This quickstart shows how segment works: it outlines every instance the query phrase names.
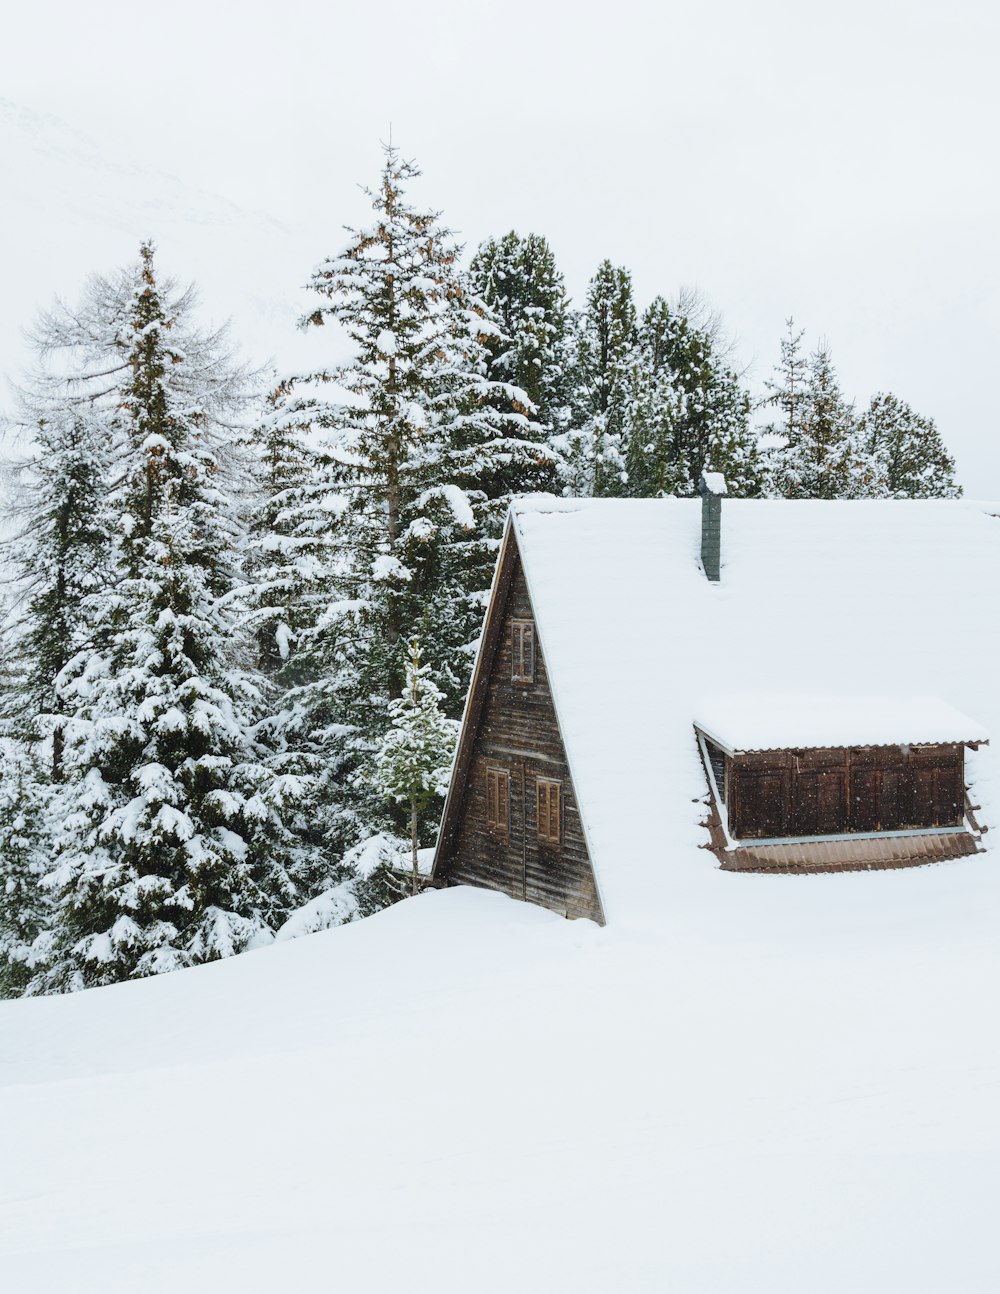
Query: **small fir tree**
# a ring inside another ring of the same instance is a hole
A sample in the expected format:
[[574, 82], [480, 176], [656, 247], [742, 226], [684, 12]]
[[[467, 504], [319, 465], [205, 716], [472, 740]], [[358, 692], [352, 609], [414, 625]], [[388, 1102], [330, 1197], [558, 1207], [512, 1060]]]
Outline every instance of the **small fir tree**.
[[444, 715], [442, 708], [443, 697], [433, 680], [430, 669], [421, 663], [419, 639], [411, 638], [405, 685], [401, 695], [389, 705], [390, 726], [382, 738], [373, 759], [371, 777], [377, 792], [387, 799], [408, 807], [411, 850], [411, 893], [418, 894], [420, 886], [418, 859], [421, 816], [432, 802], [443, 798], [447, 791], [451, 764], [460, 725]]

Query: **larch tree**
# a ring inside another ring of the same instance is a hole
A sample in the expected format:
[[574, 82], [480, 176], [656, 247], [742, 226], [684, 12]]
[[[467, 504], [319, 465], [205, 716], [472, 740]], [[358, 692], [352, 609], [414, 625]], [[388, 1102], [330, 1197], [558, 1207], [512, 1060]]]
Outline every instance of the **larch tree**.
[[271, 936], [295, 898], [296, 844], [284, 821], [286, 806], [303, 793], [302, 779], [275, 771], [257, 729], [263, 708], [259, 684], [243, 666], [236, 560], [240, 538], [233, 493], [237, 463], [232, 454], [248, 400], [248, 373], [234, 364], [222, 332], [203, 333], [192, 323], [193, 295], [156, 282], [152, 246], [145, 244], [136, 269], [121, 276], [128, 314], [107, 360], [116, 462], [107, 502], [117, 528], [114, 578], [87, 600], [94, 640], [64, 669], [60, 690], [69, 703], [55, 863], [47, 879], [55, 898], [55, 926], [36, 940], [33, 991], [69, 990], [163, 972], [232, 954]]

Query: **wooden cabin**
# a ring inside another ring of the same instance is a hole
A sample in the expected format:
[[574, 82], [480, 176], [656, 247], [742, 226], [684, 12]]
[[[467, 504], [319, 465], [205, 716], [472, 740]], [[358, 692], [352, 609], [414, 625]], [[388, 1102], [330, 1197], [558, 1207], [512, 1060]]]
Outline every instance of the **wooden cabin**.
[[[666, 901], [692, 866], [729, 872], [790, 873], [863, 870], [960, 860], [981, 850], [983, 828], [968, 793], [972, 759], [988, 757], [986, 729], [956, 704], [985, 691], [1000, 715], [1000, 694], [972, 604], [960, 600], [1000, 567], [1000, 524], [982, 509], [964, 502], [806, 503], [724, 500], [725, 482], [709, 474], [702, 500], [523, 500], [511, 513], [499, 557], [433, 866], [433, 885], [477, 885], [601, 924]], [[947, 618], [922, 615], [919, 608], [939, 569], [946, 570], [954, 591]]]
[[581, 820], [517, 542], [509, 529], [498, 569], [465, 716], [434, 868], [434, 884], [468, 884], [486, 886], [575, 917], [588, 917], [603, 924], [604, 920]]

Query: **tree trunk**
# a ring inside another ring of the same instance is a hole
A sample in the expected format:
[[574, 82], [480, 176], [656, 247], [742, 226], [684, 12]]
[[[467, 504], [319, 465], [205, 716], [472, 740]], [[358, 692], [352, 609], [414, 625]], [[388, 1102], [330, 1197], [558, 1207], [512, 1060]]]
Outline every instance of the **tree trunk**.
[[410, 817], [411, 833], [412, 859], [412, 894], [417, 896], [419, 890], [418, 845], [418, 812], [416, 799], [412, 796], [410, 801], [411, 809]]

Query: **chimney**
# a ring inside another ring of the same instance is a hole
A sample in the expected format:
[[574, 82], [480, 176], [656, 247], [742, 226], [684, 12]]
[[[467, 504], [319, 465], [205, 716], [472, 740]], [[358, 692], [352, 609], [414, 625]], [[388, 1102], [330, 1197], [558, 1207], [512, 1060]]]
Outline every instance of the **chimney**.
[[705, 469], [702, 473], [699, 483], [699, 492], [702, 496], [701, 559], [705, 575], [710, 582], [719, 582], [721, 573], [721, 517], [722, 497], [727, 494], [727, 487], [723, 474]]

